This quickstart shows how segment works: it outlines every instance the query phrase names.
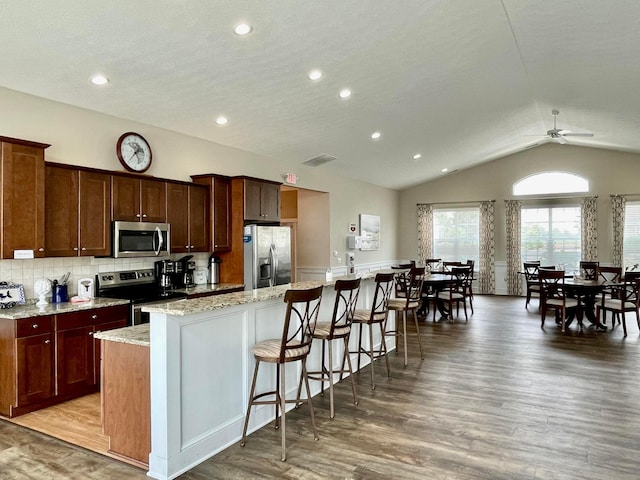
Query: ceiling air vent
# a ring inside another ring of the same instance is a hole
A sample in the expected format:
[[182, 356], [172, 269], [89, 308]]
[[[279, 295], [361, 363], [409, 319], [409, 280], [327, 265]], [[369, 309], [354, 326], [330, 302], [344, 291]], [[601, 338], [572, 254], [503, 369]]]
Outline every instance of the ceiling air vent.
[[314, 167], [316, 167], [332, 161], [336, 160], [336, 157], [326, 154], [321, 154], [308, 160], [303, 162], [303, 164]]

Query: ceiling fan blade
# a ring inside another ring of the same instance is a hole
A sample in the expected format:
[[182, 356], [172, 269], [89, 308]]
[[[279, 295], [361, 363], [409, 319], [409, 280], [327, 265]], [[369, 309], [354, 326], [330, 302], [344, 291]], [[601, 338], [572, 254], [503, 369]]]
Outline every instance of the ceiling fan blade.
[[567, 144], [568, 142], [563, 136], [559, 135], [555, 137], [554, 138], [559, 142], [557, 143], [563, 144]]
[[572, 132], [569, 132], [561, 134], [561, 136], [577, 136], [588, 137], [592, 137], [595, 135], [592, 133], [582, 133]]

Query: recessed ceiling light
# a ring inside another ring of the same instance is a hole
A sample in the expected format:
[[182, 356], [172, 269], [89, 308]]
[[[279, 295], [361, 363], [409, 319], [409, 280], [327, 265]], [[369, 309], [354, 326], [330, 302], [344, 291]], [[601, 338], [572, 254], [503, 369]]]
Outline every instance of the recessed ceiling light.
[[423, 156], [419, 153], [417, 153], [413, 155], [413, 159], [416, 160], [420, 159]]
[[227, 124], [228, 122], [228, 118], [225, 116], [220, 115], [216, 120], [216, 124], [220, 126], [223, 126]]
[[444, 173], [448, 172], [448, 168], [445, 168], [441, 169], [441, 172]]
[[375, 140], [379, 139], [381, 136], [381, 132], [377, 131], [376, 131], [371, 134], [371, 138]]
[[315, 70], [311, 70], [308, 74], [308, 78], [315, 81], [315, 80], [319, 80], [322, 76], [323, 75], [322, 71], [318, 69], [313, 69]]
[[243, 36], [248, 34], [252, 32], [253, 29], [251, 25], [244, 23], [240, 23], [234, 27], [234, 33], [240, 36]]
[[91, 83], [97, 86], [101, 86], [105, 85], [109, 83], [109, 80], [105, 75], [101, 74], [96, 74], [90, 78]]
[[350, 89], [346, 88], [344, 89], [342, 89], [339, 93], [339, 97], [343, 99], [346, 99], [350, 97], [352, 93]]

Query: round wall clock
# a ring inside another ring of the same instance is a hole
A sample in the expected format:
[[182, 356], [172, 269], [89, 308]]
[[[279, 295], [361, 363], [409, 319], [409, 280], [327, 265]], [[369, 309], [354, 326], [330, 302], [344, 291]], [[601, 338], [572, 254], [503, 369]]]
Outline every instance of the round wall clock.
[[116, 148], [118, 158], [121, 163], [127, 170], [140, 173], [145, 171], [150, 167], [152, 160], [152, 152], [148, 142], [140, 134], [133, 132], [127, 132], [119, 137]]

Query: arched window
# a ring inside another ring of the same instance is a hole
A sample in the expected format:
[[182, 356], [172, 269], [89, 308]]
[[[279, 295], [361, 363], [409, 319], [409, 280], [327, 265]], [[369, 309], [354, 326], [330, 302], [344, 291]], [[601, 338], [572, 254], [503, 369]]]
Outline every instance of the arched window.
[[588, 180], [580, 176], [571, 173], [557, 172], [545, 172], [531, 175], [520, 180], [513, 185], [513, 195], [516, 196], [520, 195], [574, 193], [589, 191], [589, 184]]

